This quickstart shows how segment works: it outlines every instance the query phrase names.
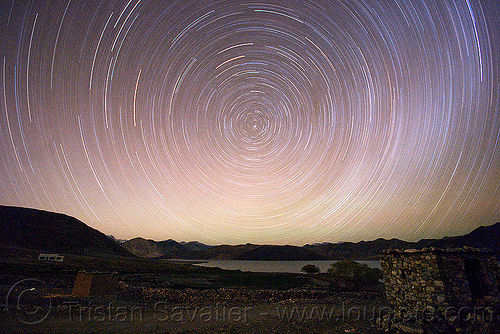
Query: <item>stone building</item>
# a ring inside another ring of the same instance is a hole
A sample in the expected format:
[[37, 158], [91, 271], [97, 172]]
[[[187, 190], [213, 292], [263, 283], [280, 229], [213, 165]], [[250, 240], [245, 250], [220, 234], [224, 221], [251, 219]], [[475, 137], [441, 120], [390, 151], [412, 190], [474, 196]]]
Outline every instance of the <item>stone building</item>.
[[499, 270], [498, 263], [494, 255], [488, 251], [470, 248], [450, 249], [444, 250], [430, 247], [419, 250], [389, 250], [384, 252], [381, 257], [381, 264], [383, 269], [386, 293], [389, 302], [394, 309], [419, 310], [426, 309], [436, 311], [440, 314], [448, 312], [452, 309], [456, 311], [462, 308], [472, 309], [476, 307], [498, 309], [500, 299]]

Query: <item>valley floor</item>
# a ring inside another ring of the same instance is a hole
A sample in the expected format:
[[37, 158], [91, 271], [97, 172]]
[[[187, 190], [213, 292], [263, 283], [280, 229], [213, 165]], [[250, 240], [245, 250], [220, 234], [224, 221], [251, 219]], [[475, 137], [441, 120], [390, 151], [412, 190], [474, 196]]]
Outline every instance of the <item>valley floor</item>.
[[[386, 333], [377, 324], [377, 319], [391, 314], [382, 285], [366, 287], [361, 291], [348, 291], [330, 280], [328, 275], [253, 273], [192, 266], [188, 264], [125, 258], [83, 257], [67, 256], [64, 263], [42, 263], [33, 258], [0, 258], [0, 333], [230, 333]], [[118, 282], [109, 296], [81, 298], [71, 296], [77, 275], [80, 271], [112, 273]], [[462, 333], [498, 333], [500, 329], [499, 323], [495, 321], [479, 331], [472, 327]], [[438, 328], [425, 333], [447, 333]], [[417, 333], [422, 331], [408, 327], [409, 332]], [[406, 321], [402, 326], [412, 325]], [[399, 332], [393, 328], [392, 333]]]
[[[292, 274], [249, 273], [237, 271], [228, 271], [162, 262], [94, 259], [90, 258], [69, 258], [72, 262], [46, 265], [33, 260], [9, 259], [0, 261], [0, 333], [302, 333], [374, 333], [374, 323], [379, 314], [387, 311], [385, 295], [380, 287], [372, 291], [342, 292], [332, 288], [319, 276]], [[70, 296], [78, 271], [106, 270], [114, 271], [120, 286], [113, 295], [104, 297], [78, 298]]]
[[[51, 309], [38, 309], [39, 317], [34, 318], [30, 315], [12, 310], [2, 310], [0, 317], [3, 332], [8, 333], [190, 333], [375, 333], [374, 323], [380, 312], [384, 313], [385, 301], [381, 293], [360, 292], [356, 293], [330, 293], [323, 298], [312, 299], [260, 300], [249, 298], [227, 300], [199, 298], [196, 302], [182, 303], [172, 303], [167, 299], [151, 299], [147, 301], [126, 301], [114, 298], [57, 301], [58, 305], [52, 305]], [[275, 291], [278, 297], [284, 291]], [[37, 322], [33, 324], [24, 322]]]

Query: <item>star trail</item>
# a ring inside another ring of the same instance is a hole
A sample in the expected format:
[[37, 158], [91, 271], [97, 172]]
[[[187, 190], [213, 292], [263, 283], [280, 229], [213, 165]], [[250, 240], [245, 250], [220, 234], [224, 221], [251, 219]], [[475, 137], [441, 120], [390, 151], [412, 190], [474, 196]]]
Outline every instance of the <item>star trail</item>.
[[219, 1], [83, 0], [38, 1], [6, 0], [0, 6], [1, 65], [0, 136], [0, 203], [55, 211], [72, 215], [104, 233], [120, 238], [144, 237], [155, 239], [197, 240], [209, 244], [252, 242], [282, 244], [370, 240], [381, 237], [413, 240], [467, 233], [476, 227], [500, 222], [500, 32], [500, 10], [494, 1], [460, 0], [431, 0]]

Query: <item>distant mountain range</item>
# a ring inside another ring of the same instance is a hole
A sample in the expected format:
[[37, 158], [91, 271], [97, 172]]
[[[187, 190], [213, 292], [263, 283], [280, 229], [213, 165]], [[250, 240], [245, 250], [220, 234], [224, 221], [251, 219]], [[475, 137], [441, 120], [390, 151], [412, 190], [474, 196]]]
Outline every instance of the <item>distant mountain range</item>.
[[191, 252], [200, 252], [208, 249], [211, 247], [195, 241], [189, 242], [180, 242], [170, 239], [159, 242], [138, 237], [121, 243], [121, 246], [137, 256], [148, 258], [164, 257], [165, 254], [184, 254], [184, 259]]
[[260, 245], [252, 244], [208, 246], [195, 241], [187, 242], [178, 242], [174, 240], [157, 241], [137, 238], [122, 242], [111, 236], [107, 236], [72, 217], [62, 214], [32, 209], [4, 206], [0, 206], [0, 245], [2, 249], [16, 247], [46, 252], [85, 255], [137, 256], [147, 258], [186, 259], [198, 259], [205, 260], [216, 259], [239, 260], [339, 260], [347, 259], [354, 260], [377, 260], [384, 249], [417, 249], [425, 247], [452, 248], [465, 247], [488, 248], [500, 255], [500, 222], [490, 226], [482, 226], [463, 236], [447, 237], [440, 239], [424, 239], [417, 242], [409, 242], [396, 239], [387, 240], [382, 238], [371, 241], [309, 244], [301, 247], [295, 246]]
[[197, 248], [188, 247], [186, 243], [179, 243], [173, 240], [168, 240], [168, 243], [136, 238], [120, 244], [125, 248], [138, 256], [153, 258], [158, 257], [169, 259], [202, 259], [206, 260], [215, 259], [238, 260], [320, 260], [324, 259], [331, 260], [377, 260], [385, 249], [419, 249], [424, 247], [451, 248], [457, 248], [466, 246], [480, 248], [488, 248], [500, 255], [500, 222], [490, 226], [479, 227], [470, 233], [463, 236], [447, 237], [440, 239], [423, 239], [417, 242], [409, 242], [396, 239], [387, 240], [381, 238], [371, 241], [332, 243], [326, 242], [306, 245], [301, 247], [295, 246], [280, 246], [252, 244], [209, 246], [196, 242]]
[[104, 234], [88, 226], [75, 218], [63, 214], [33, 209], [7, 206], [0, 206], [0, 244], [3, 250], [10, 248], [29, 249], [50, 253], [60, 253], [97, 256], [102, 255], [125, 256], [134, 256], [131, 253], [112, 240]]
[[239, 260], [264, 260], [277, 261], [281, 260], [285, 261], [300, 260], [324, 260], [324, 257], [314, 252], [303, 247], [292, 246], [288, 245], [282, 246], [268, 245], [264, 245], [245, 252], [236, 258]]
[[317, 253], [328, 259], [335, 260], [375, 260], [379, 258], [381, 252], [387, 249], [416, 249], [430, 246], [436, 240], [428, 239], [422, 240], [418, 242], [408, 242], [393, 238], [389, 240], [381, 238], [371, 241], [362, 241], [355, 243], [351, 242], [333, 243], [327, 243], [307, 245], [303, 247]]

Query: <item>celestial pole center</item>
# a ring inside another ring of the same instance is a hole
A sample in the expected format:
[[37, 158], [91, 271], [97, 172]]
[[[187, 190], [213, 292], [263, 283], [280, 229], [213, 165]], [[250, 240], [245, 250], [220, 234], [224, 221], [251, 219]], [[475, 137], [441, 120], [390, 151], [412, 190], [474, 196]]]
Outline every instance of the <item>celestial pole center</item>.
[[227, 0], [209, 1], [165, 1], [139, 0], [83, 1], [79, 0], [11, 1], [0, 4], [1, 67], [0, 134], [0, 204], [31, 207], [68, 214], [107, 234], [126, 239], [138, 236], [154, 239], [197, 240], [208, 244], [265, 243], [302, 245], [306, 243], [371, 240], [381, 237], [412, 240], [462, 234], [500, 220], [500, 57], [500, 10], [486, 0], [270, 1]]

